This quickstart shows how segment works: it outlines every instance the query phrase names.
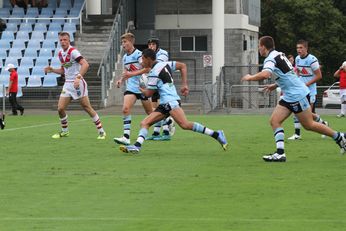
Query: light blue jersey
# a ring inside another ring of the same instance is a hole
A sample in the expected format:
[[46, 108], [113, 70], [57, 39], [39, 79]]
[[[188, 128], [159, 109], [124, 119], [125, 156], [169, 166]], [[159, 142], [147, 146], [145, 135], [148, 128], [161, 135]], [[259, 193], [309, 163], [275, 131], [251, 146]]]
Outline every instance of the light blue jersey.
[[282, 52], [279, 52], [275, 50], [272, 50], [264, 61], [263, 67], [263, 71], [269, 71], [274, 77], [276, 82], [281, 89], [283, 93], [282, 99], [287, 102], [297, 102], [303, 99], [309, 94], [309, 90], [307, 86], [301, 81], [300, 81], [298, 77], [293, 70], [293, 66], [292, 65]]
[[[306, 83], [308, 82], [315, 77], [314, 71], [318, 70], [320, 65], [316, 57], [310, 54], [309, 53], [306, 57], [302, 58], [298, 55], [295, 59], [296, 66], [300, 80]], [[308, 87], [310, 91], [310, 96], [315, 96], [317, 93], [317, 87], [315, 82]]]
[[160, 96], [160, 104], [165, 104], [169, 102], [174, 101], [180, 100], [180, 98], [173, 83], [172, 72], [176, 70], [176, 62], [174, 61], [170, 61], [168, 62], [157, 62], [152, 68], [148, 75], [148, 84], [147, 89], [153, 90], [157, 90], [159, 92]]
[[[130, 54], [125, 54], [123, 57], [123, 68], [130, 72], [142, 69], [141, 62], [141, 60], [142, 52], [137, 49], [136, 49]], [[139, 89], [139, 85], [140, 75], [136, 76], [134, 76], [126, 80], [126, 91], [130, 91], [134, 93], [139, 94], [141, 93]]]
[[169, 58], [168, 53], [167, 51], [160, 48], [156, 51], [156, 60], [159, 62], [168, 62]]

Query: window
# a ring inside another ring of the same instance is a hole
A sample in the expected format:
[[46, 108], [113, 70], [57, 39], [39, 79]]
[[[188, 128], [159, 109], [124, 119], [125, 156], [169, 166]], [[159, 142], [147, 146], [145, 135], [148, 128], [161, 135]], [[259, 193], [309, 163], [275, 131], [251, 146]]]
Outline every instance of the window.
[[189, 52], [202, 51], [207, 51], [208, 49], [207, 40], [207, 36], [192, 36], [188, 37], [181, 37], [181, 51], [186, 51], [184, 52], [191, 51]]

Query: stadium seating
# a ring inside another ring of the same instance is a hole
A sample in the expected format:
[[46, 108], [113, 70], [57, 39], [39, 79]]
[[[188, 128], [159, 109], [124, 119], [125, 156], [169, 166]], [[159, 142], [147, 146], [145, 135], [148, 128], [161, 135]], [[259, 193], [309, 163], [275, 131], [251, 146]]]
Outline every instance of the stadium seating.
[[[3, 85], [0, 81], [0, 98], [3, 98], [4, 96]], [[1, 76], [0, 79], [1, 81]]]
[[52, 75], [48, 75], [48, 73], [44, 78], [42, 86], [45, 87], [55, 87], [59, 84], [57, 84], [57, 80], [56, 76]]
[[27, 87], [41, 87], [42, 85], [41, 77], [39, 76], [38, 76], [33, 75], [29, 76], [28, 80]]

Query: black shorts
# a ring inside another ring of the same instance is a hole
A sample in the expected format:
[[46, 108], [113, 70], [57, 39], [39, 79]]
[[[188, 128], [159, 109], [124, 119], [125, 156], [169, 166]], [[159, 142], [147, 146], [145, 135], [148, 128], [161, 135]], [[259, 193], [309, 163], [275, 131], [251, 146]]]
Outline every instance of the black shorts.
[[[181, 104], [181, 101], [179, 100], [177, 101], [176, 101], [164, 104], [160, 104], [155, 110], [155, 112], [158, 112], [162, 114], [166, 117], [170, 116], [170, 111], [175, 108], [179, 106], [180, 108]], [[174, 105], [173, 109], [172, 106], [172, 105]]]
[[157, 90], [152, 96], [151, 99], [152, 102], [158, 102], [159, 98], [160, 100], [160, 96]]
[[279, 105], [285, 107], [295, 114], [299, 113], [306, 110], [310, 107], [310, 102], [309, 98], [310, 98], [308, 94], [306, 97], [299, 101], [295, 102], [286, 102], [286, 101], [282, 99], [279, 101]]
[[145, 101], [149, 99], [149, 98], [145, 96], [141, 93], [134, 93], [130, 91], [126, 91], [125, 90], [124, 95], [135, 95], [138, 100], [140, 100]]

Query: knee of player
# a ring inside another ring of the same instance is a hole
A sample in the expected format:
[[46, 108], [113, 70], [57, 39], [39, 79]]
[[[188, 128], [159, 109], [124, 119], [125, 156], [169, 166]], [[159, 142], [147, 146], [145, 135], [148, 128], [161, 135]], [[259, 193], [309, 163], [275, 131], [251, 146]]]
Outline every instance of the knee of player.
[[127, 114], [130, 113], [130, 107], [126, 106], [125, 105], [122, 109], [123, 114]]
[[149, 127], [149, 123], [147, 121], [143, 120], [142, 122], [141, 120], [140, 127], [144, 128], [143, 127], [147, 128], [145, 127]]
[[184, 122], [183, 122], [179, 124], [180, 127], [185, 130], [192, 130], [193, 124], [188, 121]]
[[64, 113], [65, 111], [66, 110], [62, 107], [58, 107], [57, 111], [59, 112], [57, 113]]

